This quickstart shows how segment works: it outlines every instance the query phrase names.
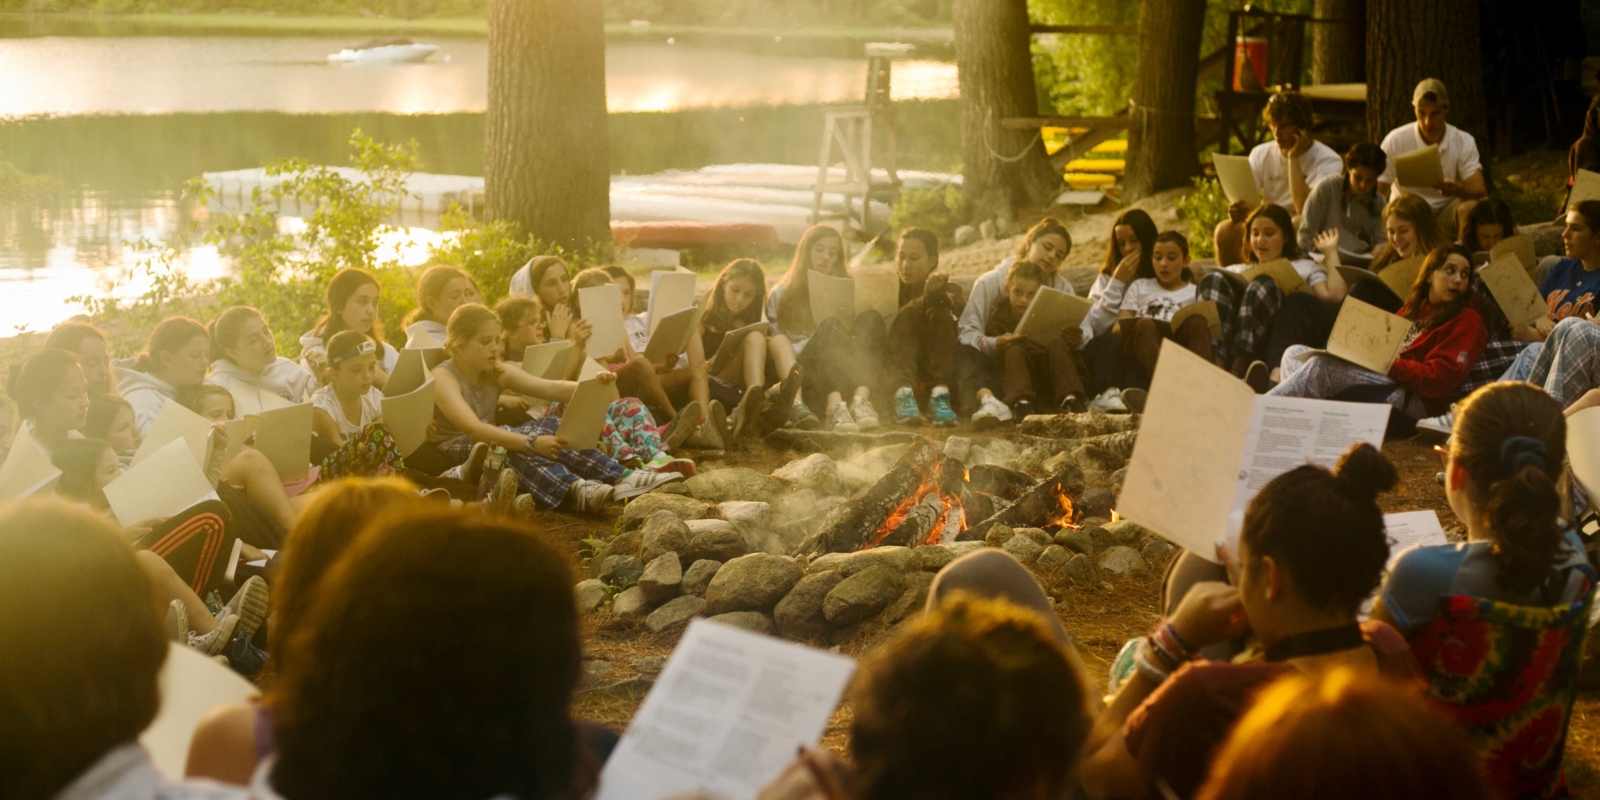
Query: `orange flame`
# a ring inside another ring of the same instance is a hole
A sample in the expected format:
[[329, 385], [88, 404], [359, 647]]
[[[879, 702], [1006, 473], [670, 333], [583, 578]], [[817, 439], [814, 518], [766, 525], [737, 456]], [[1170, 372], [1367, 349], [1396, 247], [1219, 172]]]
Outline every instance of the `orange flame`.
[[[888, 516], [868, 540], [862, 549], [869, 549], [877, 546], [900, 527], [914, 506], [931, 494], [937, 494], [943, 509], [923, 541], [909, 544], [913, 546], [939, 543], [948, 527], [958, 524], [957, 531], [967, 530], [968, 525], [959, 497], [940, 491], [940, 470], [937, 466], [916, 490], [907, 496]], [[963, 469], [963, 479], [970, 474]]]
[[1076, 529], [1080, 526], [1075, 524], [1078, 517], [1071, 498], [1058, 487], [1056, 491], [1057, 498], [1061, 508], [1061, 513], [1048, 521], [1047, 525], [1062, 528]]

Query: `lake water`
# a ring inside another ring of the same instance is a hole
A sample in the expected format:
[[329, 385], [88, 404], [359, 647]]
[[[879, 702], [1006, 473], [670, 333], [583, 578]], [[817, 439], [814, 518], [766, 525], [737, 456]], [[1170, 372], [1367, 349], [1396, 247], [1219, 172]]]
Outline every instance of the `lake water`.
[[[184, 181], [203, 172], [257, 167], [277, 158], [296, 155], [317, 163], [344, 164], [348, 136], [355, 127], [385, 142], [418, 141], [424, 171], [476, 175], [482, 171], [487, 45], [482, 39], [422, 39], [442, 48], [424, 65], [329, 66], [325, 56], [353, 43], [340, 38], [221, 36], [31, 36], [0, 23], [0, 158], [27, 172], [55, 175], [64, 187], [60, 198], [44, 207], [0, 209], [0, 333], [46, 327], [79, 310], [63, 302], [67, 296], [105, 291], [137, 293], [128, 269], [136, 260], [126, 241], [169, 236], [181, 219], [176, 194]], [[614, 172], [633, 174], [738, 162], [815, 164], [825, 104], [857, 102], [864, 90], [865, 60], [836, 53], [814, 57], [783, 46], [694, 47], [658, 40], [621, 40], [607, 45], [607, 86]], [[901, 165], [910, 169], [952, 170], [960, 159], [955, 67], [947, 61], [929, 59], [897, 62], [894, 80]], [[227, 267], [207, 248], [185, 249], [182, 260], [197, 278], [218, 275]]]

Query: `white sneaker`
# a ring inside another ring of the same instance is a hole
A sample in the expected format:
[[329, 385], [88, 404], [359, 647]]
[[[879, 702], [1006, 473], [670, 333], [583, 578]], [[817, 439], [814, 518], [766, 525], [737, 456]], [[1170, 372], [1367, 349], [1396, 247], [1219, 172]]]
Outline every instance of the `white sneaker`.
[[614, 491], [612, 486], [596, 481], [580, 479], [571, 486], [569, 490], [573, 510], [579, 513], [596, 513], [608, 507], [613, 501]]
[[854, 398], [851, 402], [849, 408], [852, 417], [860, 430], [871, 430], [880, 426], [880, 420], [868, 398]]
[[206, 656], [217, 656], [232, 639], [239, 621], [238, 615], [229, 614], [220, 623], [218, 628], [205, 634], [196, 634], [191, 631], [187, 635], [187, 643], [189, 647]]
[[680, 410], [673, 420], [661, 434], [664, 446], [668, 451], [673, 450], [685, 444], [691, 435], [698, 431], [701, 425], [705, 420], [704, 411], [697, 401], [691, 401]]
[[1454, 410], [1452, 406], [1452, 410], [1441, 415], [1419, 420], [1416, 425], [1417, 429], [1449, 436], [1453, 433]]
[[219, 624], [225, 620], [227, 615], [237, 615], [239, 619], [237, 630], [247, 638], [253, 637], [266, 620], [269, 609], [269, 592], [267, 584], [260, 576], [252, 576], [241, 584], [231, 599], [216, 615]]
[[672, 482], [684, 480], [683, 476], [676, 472], [655, 472], [648, 470], [631, 470], [612, 487], [612, 500], [622, 500], [644, 494], [657, 487]]
[[1014, 420], [1014, 415], [1010, 408], [992, 395], [981, 398], [979, 408], [972, 416], [972, 423], [976, 429], [985, 429]]
[[827, 420], [826, 425], [828, 430], [841, 433], [854, 433], [859, 432], [860, 428], [853, 418], [846, 404], [842, 401], [830, 407], [827, 411]]
[[1116, 388], [1109, 388], [1087, 404], [1090, 410], [1109, 414], [1116, 413], [1127, 413], [1127, 409], [1122, 399], [1120, 390]]

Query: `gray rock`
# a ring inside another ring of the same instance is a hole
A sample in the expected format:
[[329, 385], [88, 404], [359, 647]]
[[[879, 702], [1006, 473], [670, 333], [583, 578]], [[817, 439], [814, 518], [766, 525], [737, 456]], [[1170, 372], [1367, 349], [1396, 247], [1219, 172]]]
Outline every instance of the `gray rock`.
[[690, 563], [704, 559], [725, 562], [744, 555], [747, 550], [747, 544], [743, 536], [731, 527], [709, 531], [692, 536], [686, 551], [680, 555]]
[[901, 573], [887, 566], [876, 566], [863, 571], [842, 581], [828, 593], [824, 600], [823, 609], [825, 618], [834, 625], [847, 625], [867, 619], [878, 613], [899, 597], [904, 588], [904, 579]]
[[969, 456], [973, 444], [971, 438], [956, 436], [951, 436], [946, 441], [942, 453], [946, 457], [965, 462]]
[[1134, 547], [1138, 547], [1150, 533], [1148, 530], [1129, 520], [1119, 520], [1103, 526], [1107, 532], [1111, 534], [1118, 544]]
[[723, 518], [742, 530], [762, 530], [770, 525], [772, 517], [772, 508], [770, 503], [750, 500], [735, 500], [719, 503], [717, 507], [719, 513]]
[[984, 542], [986, 546], [993, 547], [1003, 547], [1008, 541], [1014, 537], [1014, 531], [1009, 527], [1002, 524], [994, 524], [985, 535]]
[[614, 668], [613, 662], [601, 660], [587, 660], [582, 663], [585, 678], [591, 683], [611, 672]]
[[773, 617], [780, 635], [793, 639], [817, 639], [827, 632], [828, 626], [822, 610], [825, 596], [845, 578], [839, 571], [812, 572], [802, 578], [774, 608]]
[[668, 511], [681, 520], [694, 520], [704, 518], [712, 508], [712, 504], [690, 497], [653, 492], [633, 499], [627, 503], [620, 518], [622, 530], [631, 530], [640, 526], [651, 516], [660, 511]]
[[1096, 527], [1097, 526], [1102, 527], [1110, 523], [1109, 518], [1103, 516], [1083, 515], [1080, 519], [1078, 523], [1082, 528]]
[[1014, 529], [1015, 534], [1025, 535], [1041, 546], [1049, 546], [1052, 542], [1052, 536], [1041, 528], [1018, 528]]
[[612, 603], [613, 612], [619, 619], [628, 620], [636, 620], [644, 617], [649, 609], [649, 603], [640, 587], [634, 586], [616, 595]]
[[701, 559], [693, 562], [683, 574], [679, 589], [681, 595], [704, 596], [705, 591], [713, 577], [723, 564], [719, 561], [708, 559]]
[[1096, 487], [1085, 490], [1075, 502], [1075, 508], [1081, 511], [1085, 517], [1100, 516], [1106, 516], [1115, 502], [1115, 498], [1107, 488]]
[[599, 577], [599, 572], [606, 558], [613, 555], [623, 555], [636, 556], [640, 555], [642, 538], [638, 531], [629, 531], [618, 534], [598, 548], [590, 560], [590, 577]]
[[1036, 568], [1047, 573], [1055, 571], [1065, 565], [1071, 558], [1072, 554], [1065, 548], [1059, 545], [1053, 544], [1044, 548], [1033, 564]]
[[608, 596], [605, 583], [598, 579], [592, 578], [579, 582], [575, 587], [575, 595], [580, 612], [589, 613], [603, 605]]
[[913, 550], [909, 548], [900, 546], [881, 546], [875, 548], [859, 551], [848, 555], [844, 562], [840, 571], [847, 578], [874, 566], [887, 566], [902, 572], [908, 570]]
[[640, 530], [642, 541], [639, 559], [648, 563], [668, 552], [684, 553], [691, 538], [688, 528], [684, 522], [668, 511], [659, 511], [649, 517]]
[[1062, 569], [1062, 577], [1075, 583], [1085, 585], [1092, 583], [1095, 573], [1088, 555], [1079, 554], [1073, 556]]
[[737, 526], [727, 520], [707, 518], [709, 519], [693, 520], [685, 522], [691, 539], [701, 534], [715, 531], [730, 532], [738, 532]]
[[802, 576], [799, 567], [790, 561], [774, 555], [757, 553], [738, 557], [724, 563], [710, 582], [705, 594], [708, 614], [718, 615], [734, 611], [768, 611], [798, 583]]
[[985, 220], [979, 223], [979, 230], [980, 234], [984, 240], [993, 240], [996, 236], [997, 230], [997, 226], [995, 222], [991, 220]]
[[644, 656], [631, 661], [629, 666], [642, 674], [649, 675], [657, 674], [663, 670], [667, 660], [666, 656]]
[[679, 594], [683, 573], [678, 555], [674, 552], [669, 552], [656, 558], [647, 564], [637, 583], [651, 603], [661, 603], [675, 597]]
[[807, 570], [809, 575], [825, 572], [841, 572], [845, 564], [854, 553], [826, 553], [810, 561]]
[[841, 479], [835, 462], [824, 454], [816, 453], [786, 464], [772, 473], [772, 477], [782, 481], [796, 488], [808, 489], [821, 494], [837, 494], [841, 487]]
[[904, 576], [905, 587], [899, 597], [887, 607], [884, 613], [884, 619], [891, 623], [899, 622], [920, 610], [926, 605], [929, 590], [935, 576], [928, 572], [912, 572]]
[[1022, 535], [1013, 535], [1001, 548], [1012, 555], [1025, 565], [1034, 561], [1042, 552], [1044, 548], [1028, 536]]
[[772, 477], [749, 468], [735, 467], [703, 471], [683, 482], [695, 498], [716, 503], [731, 501], [760, 501], [767, 502], [787, 490], [783, 483]]
[[680, 596], [669, 601], [650, 613], [645, 620], [645, 625], [650, 631], [658, 633], [684, 624], [692, 618], [702, 613], [706, 606], [705, 599], [694, 596]]
[[773, 620], [764, 613], [753, 611], [738, 611], [716, 615], [709, 618], [710, 620], [764, 635], [772, 635], [776, 632]]
[[649, 494], [663, 494], [690, 497], [690, 490], [681, 482], [673, 482], [660, 485], [650, 491]]
[[1128, 547], [1119, 545], [1110, 548], [1099, 557], [1098, 564], [1100, 568], [1115, 575], [1122, 576], [1147, 569], [1147, 564], [1139, 552]]
[[974, 226], [968, 224], [957, 227], [953, 235], [954, 241], [957, 247], [963, 247], [972, 244], [978, 240], [979, 236], [979, 230]]
[[953, 561], [956, 557], [952, 551], [940, 546], [924, 546], [913, 549], [909, 567], [914, 570], [929, 572], [936, 572]]
[[640, 560], [631, 556], [621, 555], [609, 556], [602, 562], [599, 573], [599, 579], [612, 586], [625, 586], [637, 583], [642, 574], [644, 566]]
[[1086, 530], [1065, 528], [1059, 531], [1054, 538], [1054, 543], [1075, 552], [1091, 556], [1095, 551], [1093, 537]]
[[1094, 553], [1100, 553], [1117, 545], [1116, 539], [1109, 532], [1099, 525], [1082, 527], [1082, 530], [1090, 536]]
[[1176, 554], [1177, 550], [1176, 546], [1159, 537], [1152, 536], [1145, 543], [1140, 552], [1149, 563], [1164, 564]]

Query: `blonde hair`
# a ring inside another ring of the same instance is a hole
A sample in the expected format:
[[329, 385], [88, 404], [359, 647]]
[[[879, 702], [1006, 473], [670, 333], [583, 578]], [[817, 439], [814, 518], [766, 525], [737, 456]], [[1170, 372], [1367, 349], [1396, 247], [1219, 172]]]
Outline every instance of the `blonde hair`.
[[446, 340], [443, 345], [447, 353], [454, 359], [456, 349], [467, 343], [488, 322], [499, 323], [499, 318], [492, 310], [480, 304], [473, 303], [460, 306], [452, 313], [446, 328]]

